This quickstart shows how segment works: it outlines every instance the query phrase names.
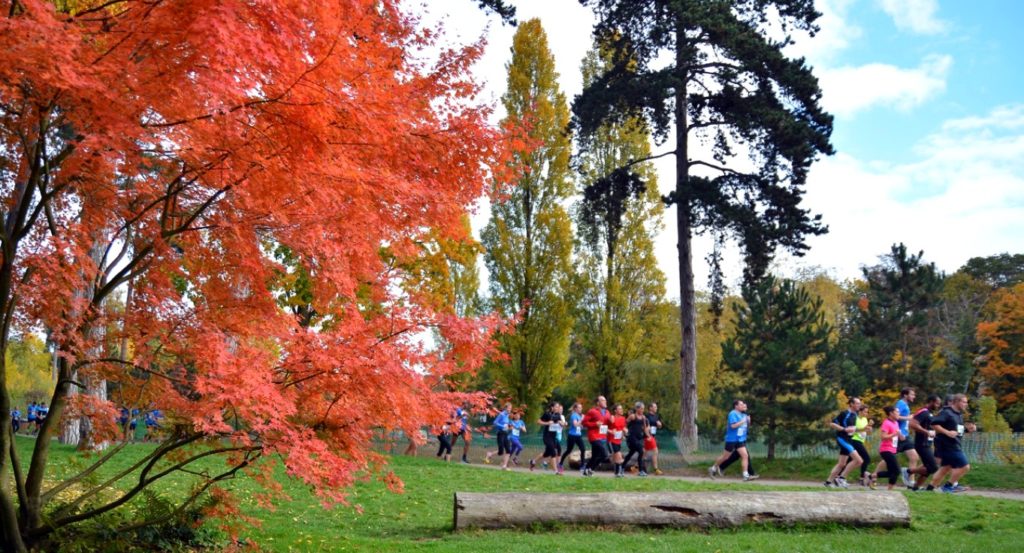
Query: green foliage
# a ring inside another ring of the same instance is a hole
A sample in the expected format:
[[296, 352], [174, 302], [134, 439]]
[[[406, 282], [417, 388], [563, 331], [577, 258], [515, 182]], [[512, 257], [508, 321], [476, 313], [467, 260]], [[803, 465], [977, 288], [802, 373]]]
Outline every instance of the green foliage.
[[994, 397], [987, 396], [983, 396], [976, 401], [978, 416], [977, 423], [981, 432], [1002, 433], [1010, 433], [1011, 429], [1006, 420], [997, 411], [997, 403]]
[[1015, 254], [1004, 253], [985, 257], [970, 258], [960, 271], [965, 273], [985, 283], [992, 288], [998, 288], [1009, 287], [1024, 281], [1024, 254]]
[[26, 416], [25, 409], [29, 402], [49, 401], [54, 386], [51, 377], [51, 356], [42, 340], [34, 334], [25, 334], [19, 339], [13, 339], [8, 345], [5, 355], [6, 376], [7, 388], [11, 396], [11, 405], [22, 409], [22, 416]]
[[506, 356], [489, 364], [486, 372], [494, 379], [500, 395], [507, 396], [515, 403], [530, 406], [529, 419], [538, 413], [541, 403], [563, 379], [568, 356], [573, 304], [572, 275], [572, 231], [570, 217], [562, 205], [574, 190], [569, 171], [570, 140], [565, 131], [569, 117], [565, 98], [558, 88], [554, 62], [539, 20], [534, 19], [521, 24], [513, 38], [512, 59], [508, 67], [508, 88], [502, 99], [508, 115], [504, 123], [526, 129], [525, 147], [514, 153], [514, 163], [523, 169], [516, 183], [499, 183], [506, 196], [492, 206], [492, 216], [481, 235], [489, 277], [491, 305], [503, 316], [520, 315], [514, 334], [500, 336], [500, 350]]
[[769, 458], [774, 458], [775, 444], [799, 444], [810, 443], [821, 437], [820, 419], [833, 409], [835, 399], [831, 390], [822, 384], [816, 368], [827, 350], [830, 327], [825, 321], [820, 298], [814, 298], [792, 280], [777, 280], [769, 275], [755, 285], [745, 285], [743, 291], [744, 303], [735, 306], [736, 330], [722, 345], [722, 364], [739, 377], [739, 386], [729, 392], [747, 402], [751, 416], [766, 439]]
[[[678, 330], [677, 317], [671, 312], [672, 306], [664, 302], [665, 280], [654, 254], [654, 238], [662, 226], [663, 207], [658, 196], [654, 168], [649, 163], [636, 165], [630, 172], [620, 169], [626, 163], [649, 156], [649, 137], [643, 120], [635, 118], [619, 124], [610, 124], [599, 129], [581, 145], [578, 161], [584, 186], [577, 212], [577, 226], [581, 239], [577, 244], [578, 288], [580, 299], [576, 313], [576, 334], [574, 342], [575, 371], [581, 376], [583, 394], [587, 397], [604, 395], [612, 402], [628, 402], [638, 397], [644, 378], [631, 378], [632, 366], [648, 368], [673, 358], [673, 341], [662, 338], [668, 333]], [[591, 81], [608, 62], [599, 48], [594, 48], [583, 62], [584, 83]]]

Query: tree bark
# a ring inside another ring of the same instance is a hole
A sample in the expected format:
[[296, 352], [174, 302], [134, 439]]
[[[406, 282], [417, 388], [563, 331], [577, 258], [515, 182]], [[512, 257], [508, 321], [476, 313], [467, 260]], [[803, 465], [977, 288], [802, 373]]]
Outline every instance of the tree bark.
[[470, 528], [489, 529], [527, 527], [537, 524], [577, 524], [609, 526], [696, 528], [731, 527], [753, 524], [784, 526], [799, 524], [838, 524], [845, 527], [909, 527], [911, 519], [909, 506], [904, 495], [893, 492], [795, 492], [777, 491], [755, 492], [619, 492], [567, 494], [561, 493], [454, 493], [454, 531]]
[[690, 191], [689, 182], [687, 95], [686, 85], [689, 79], [685, 69], [688, 62], [685, 40], [685, 24], [678, 15], [676, 35], [676, 65], [680, 82], [677, 86], [675, 94], [676, 150], [676, 177], [675, 198], [677, 226], [677, 239], [680, 288], [680, 313], [681, 339], [680, 362], [680, 425], [678, 435], [678, 445], [681, 453], [686, 455], [696, 450], [698, 443], [697, 416], [696, 331], [695, 291], [693, 271], [691, 235], [692, 231]]

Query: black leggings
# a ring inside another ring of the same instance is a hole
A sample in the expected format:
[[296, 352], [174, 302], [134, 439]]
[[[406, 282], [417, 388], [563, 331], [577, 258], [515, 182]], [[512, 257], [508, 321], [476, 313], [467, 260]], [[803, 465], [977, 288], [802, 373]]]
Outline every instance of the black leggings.
[[586, 454], [586, 449], [581, 435], [575, 435], [569, 434], [567, 437], [567, 446], [560, 459], [559, 464], [564, 465], [566, 459], [573, 450], [574, 446], [578, 448], [580, 452], [580, 462], [581, 466], [584, 466]]
[[585, 467], [594, 471], [601, 463], [608, 461], [609, 455], [607, 447], [607, 442], [603, 440], [590, 442], [592, 454]]
[[638, 458], [637, 464], [640, 472], [646, 473], [646, 466], [644, 456], [643, 442], [636, 442], [628, 441], [627, 444], [629, 450], [623, 461], [623, 468], [627, 465], [635, 453]]
[[886, 464], [887, 471], [880, 471], [877, 476], [880, 478], [888, 478], [889, 485], [894, 485], [901, 472], [897, 457], [895, 453], [889, 452], [880, 452], [880, 455]]
[[509, 436], [508, 432], [504, 431], [498, 431], [497, 433], [498, 455], [501, 456], [511, 453], [511, 445], [509, 440]]
[[452, 451], [452, 447], [451, 434], [443, 433], [438, 435], [439, 444], [439, 448], [436, 456], [451, 455]]
[[863, 478], [865, 474], [868, 470], [871, 459], [870, 455], [863, 442], [851, 439], [850, 441], [854, 448], [862, 458], [862, 462], [860, 469], [861, 478]]

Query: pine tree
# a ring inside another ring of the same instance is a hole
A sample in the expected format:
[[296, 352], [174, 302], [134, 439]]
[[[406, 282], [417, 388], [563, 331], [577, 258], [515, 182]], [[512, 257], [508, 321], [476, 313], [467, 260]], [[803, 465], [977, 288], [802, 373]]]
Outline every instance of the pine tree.
[[813, 297], [791, 280], [777, 281], [769, 275], [752, 285], [745, 285], [743, 291], [744, 303], [735, 305], [736, 325], [735, 334], [723, 343], [723, 366], [739, 377], [740, 384], [735, 392], [750, 406], [750, 412], [767, 441], [769, 460], [774, 458], [776, 445], [808, 443], [819, 437], [819, 419], [835, 405], [834, 397], [829, 396], [830, 390], [822, 386], [817, 370], [818, 363], [827, 351], [830, 327], [825, 320], [821, 298]]
[[[613, 401], [625, 401], [627, 389], [626, 366], [635, 361], [663, 361], [669, 354], [654, 346], [651, 337], [660, 334], [656, 326], [670, 323], [664, 316], [657, 316], [658, 305], [664, 301], [665, 280], [654, 255], [654, 237], [662, 226], [663, 207], [659, 198], [654, 168], [648, 163], [637, 165], [632, 173], [616, 170], [627, 162], [649, 156], [649, 135], [645, 121], [637, 117], [618, 124], [610, 124], [598, 129], [582, 147], [578, 159], [584, 186], [577, 212], [579, 234], [577, 264], [582, 274], [576, 341], [579, 345], [576, 369], [586, 378], [588, 395], [601, 394]], [[594, 81], [607, 63], [607, 51], [597, 47], [586, 56], [582, 67], [584, 84]]]
[[518, 180], [503, 190], [505, 197], [492, 206], [492, 215], [481, 236], [489, 278], [490, 297], [493, 307], [504, 316], [520, 315], [514, 334], [500, 336], [500, 348], [506, 357], [489, 365], [489, 371], [502, 391], [517, 404], [529, 405], [532, 413], [562, 380], [568, 356], [569, 338], [572, 325], [570, 289], [572, 235], [570, 218], [563, 205], [572, 193], [573, 187], [569, 167], [571, 148], [569, 136], [565, 133], [569, 120], [567, 103], [557, 84], [557, 75], [544, 31], [538, 19], [532, 19], [520, 25], [513, 39], [512, 59], [508, 66], [508, 88], [502, 99], [507, 115], [503, 123], [525, 129], [524, 147], [514, 152], [514, 163], [522, 168]]
[[[810, 0], [765, 0], [752, 3], [702, 0], [582, 0], [594, 6], [598, 17], [595, 36], [611, 41], [615, 51], [611, 68], [587, 87], [574, 103], [575, 126], [587, 137], [608, 121], [623, 121], [640, 111], [651, 124], [656, 137], [663, 139], [674, 128], [674, 150], [664, 153], [676, 155], [676, 184], [666, 200], [677, 207], [682, 341], [680, 356], [682, 446], [686, 450], [695, 447], [697, 434], [696, 325], [691, 236], [702, 229], [723, 230], [740, 240], [746, 261], [744, 280], [750, 284], [764, 274], [776, 248], [785, 247], [798, 254], [805, 250], [804, 237], [826, 231], [818, 219], [799, 206], [809, 167], [819, 154], [830, 154], [831, 117], [819, 108], [820, 92], [817, 81], [802, 59], [788, 59], [781, 50], [790, 40], [769, 38], [770, 27], [813, 31], [817, 15]], [[651, 67], [663, 52], [672, 54], [668, 66]], [[710, 157], [700, 159], [694, 152], [701, 143], [711, 148]]]

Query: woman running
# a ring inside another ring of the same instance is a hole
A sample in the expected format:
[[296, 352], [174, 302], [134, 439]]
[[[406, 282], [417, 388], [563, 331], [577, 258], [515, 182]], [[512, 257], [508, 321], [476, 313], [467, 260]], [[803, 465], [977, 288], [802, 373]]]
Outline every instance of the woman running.
[[534, 470], [538, 461], [542, 459], [549, 463], [552, 470], [556, 470], [558, 474], [563, 474], [557, 463], [561, 453], [560, 439], [561, 435], [561, 431], [564, 425], [564, 419], [562, 415], [562, 407], [558, 402], [554, 402], [538, 421], [542, 428], [545, 451], [530, 461], [530, 470]]
[[855, 424], [856, 429], [854, 434], [851, 438], [851, 444], [860, 455], [863, 461], [860, 467], [860, 481], [863, 486], [867, 486], [871, 483], [868, 475], [868, 471], [871, 459], [870, 455], [866, 447], [865, 442], [866, 438], [873, 430], [873, 421], [868, 419], [868, 407], [862, 404], [859, 408]]
[[580, 467], [581, 473], [585, 468], [586, 449], [584, 445], [582, 434], [582, 422], [583, 418], [582, 411], [583, 405], [577, 401], [572, 407], [570, 415], [568, 419], [567, 446], [560, 459], [559, 468], [564, 471], [564, 465], [566, 460], [575, 447], [579, 449], [580, 453]]
[[627, 465], [635, 453], [637, 456], [637, 462], [639, 469], [638, 476], [644, 477], [647, 476], [645, 460], [644, 459], [644, 443], [646, 438], [649, 437], [649, 426], [648, 421], [644, 413], [645, 407], [643, 403], [639, 401], [635, 403], [634, 408], [628, 417], [626, 425], [628, 453], [623, 461], [623, 468]]
[[510, 440], [511, 444], [511, 461], [518, 466], [518, 458], [523, 449], [520, 439], [521, 434], [526, 431], [526, 424], [521, 418], [522, 413], [517, 410], [512, 413]]
[[612, 459], [615, 466], [615, 477], [624, 477], [622, 446], [622, 442], [625, 432], [626, 424], [626, 420], [623, 414], [623, 406], [620, 404], [616, 404], [614, 410], [614, 415], [609, 430], [609, 442], [612, 452]]
[[436, 457], [442, 458], [446, 462], [450, 462], [452, 451], [452, 421], [448, 419], [441, 427], [437, 436], [439, 443], [439, 448]]
[[[899, 411], [893, 406], [886, 406], [884, 410], [886, 417], [881, 426], [881, 437], [879, 451], [882, 460], [878, 463], [874, 472], [871, 476], [870, 486], [874, 488], [878, 477], [888, 478], [888, 490], [893, 490], [894, 486], [901, 474], [900, 467], [896, 456], [901, 434], [899, 426]], [[878, 472], [884, 462], [887, 470]]]

